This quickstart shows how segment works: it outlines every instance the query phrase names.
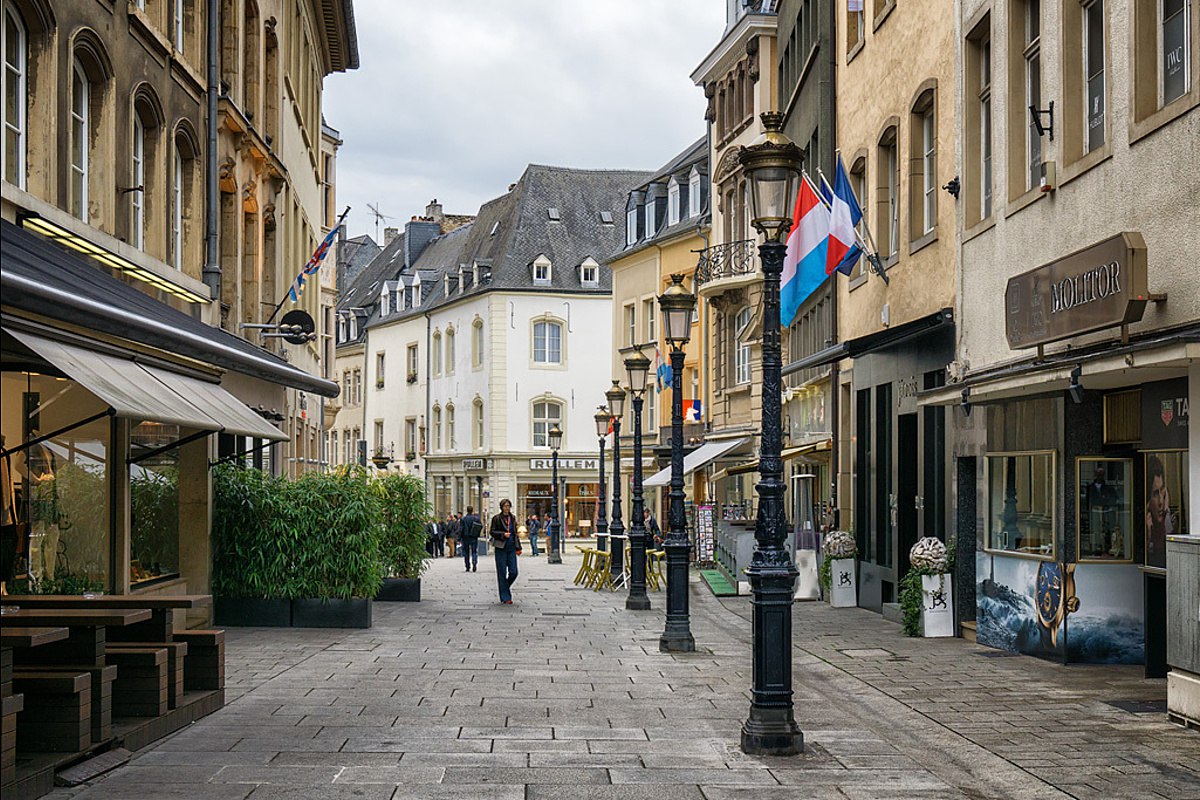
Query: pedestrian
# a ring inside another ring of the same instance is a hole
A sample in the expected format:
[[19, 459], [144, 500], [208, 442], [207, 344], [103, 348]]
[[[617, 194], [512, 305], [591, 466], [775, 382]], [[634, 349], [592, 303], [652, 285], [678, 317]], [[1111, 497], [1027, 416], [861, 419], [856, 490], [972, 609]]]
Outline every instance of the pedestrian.
[[459, 522], [459, 535], [466, 571], [470, 572], [477, 571], [478, 549], [479, 537], [482, 531], [483, 525], [478, 515], [475, 514], [472, 506], [467, 506], [466, 513]]
[[537, 514], [533, 513], [528, 517], [527, 526], [528, 536], [531, 548], [531, 556], [535, 557], [539, 556], [538, 541], [540, 530], [540, 521]]
[[444, 547], [443, 530], [436, 519], [432, 519], [427, 523], [426, 530], [427, 539], [426, 542], [426, 550], [429, 555], [435, 557], [441, 557]]
[[664, 541], [660, 527], [650, 508], [644, 508], [644, 527], [656, 547], [661, 546]]
[[490, 533], [494, 550], [501, 604], [513, 605], [511, 587], [518, 576], [518, 557], [521, 551], [516, 522], [511, 510], [511, 500], [503, 499], [500, 504], [500, 513], [493, 517], [490, 527]]
[[456, 557], [456, 551], [457, 537], [453, 525], [453, 515], [448, 514], [442, 523], [442, 527], [448, 552], [448, 557], [452, 558]]

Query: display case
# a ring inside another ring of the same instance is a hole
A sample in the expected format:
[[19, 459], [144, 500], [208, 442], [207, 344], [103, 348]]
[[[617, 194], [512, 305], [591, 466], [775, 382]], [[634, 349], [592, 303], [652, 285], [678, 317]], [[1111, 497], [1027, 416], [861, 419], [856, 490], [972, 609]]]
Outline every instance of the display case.
[[1077, 495], [1076, 510], [1077, 560], [1083, 562], [1125, 563], [1133, 561], [1133, 461], [1129, 459], [1090, 457], [1076, 458], [1076, 483]]

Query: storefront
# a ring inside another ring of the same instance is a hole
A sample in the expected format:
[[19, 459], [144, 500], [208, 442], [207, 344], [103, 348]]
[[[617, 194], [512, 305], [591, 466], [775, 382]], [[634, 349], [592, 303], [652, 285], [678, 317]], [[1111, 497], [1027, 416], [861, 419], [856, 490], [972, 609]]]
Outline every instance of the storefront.
[[[597, 502], [599, 486], [595, 479], [598, 473], [598, 459], [560, 459], [560, 509], [565, 537], [588, 537], [594, 535], [597, 517]], [[553, 502], [553, 486], [548, 475], [518, 477], [516, 512], [522, 520], [533, 514], [541, 516], [551, 514]], [[548, 464], [550, 459], [530, 458], [530, 466], [535, 469], [544, 461]], [[592, 472], [583, 479], [575, 473], [588, 471]], [[571, 467], [569, 472], [564, 467], [564, 463]]]

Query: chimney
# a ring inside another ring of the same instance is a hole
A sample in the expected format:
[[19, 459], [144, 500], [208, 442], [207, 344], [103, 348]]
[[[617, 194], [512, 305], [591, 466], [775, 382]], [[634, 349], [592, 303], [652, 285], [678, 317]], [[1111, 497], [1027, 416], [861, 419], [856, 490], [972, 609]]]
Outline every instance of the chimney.
[[388, 246], [399, 236], [399, 228], [395, 227], [385, 227], [383, 233], [383, 240], [382, 247], [386, 248]]
[[426, 207], [424, 216], [440, 225], [444, 220], [443, 206], [434, 198]]
[[412, 268], [418, 258], [431, 241], [442, 233], [440, 223], [419, 218], [414, 218], [405, 224], [405, 240], [404, 244], [405, 264], [406, 269]]

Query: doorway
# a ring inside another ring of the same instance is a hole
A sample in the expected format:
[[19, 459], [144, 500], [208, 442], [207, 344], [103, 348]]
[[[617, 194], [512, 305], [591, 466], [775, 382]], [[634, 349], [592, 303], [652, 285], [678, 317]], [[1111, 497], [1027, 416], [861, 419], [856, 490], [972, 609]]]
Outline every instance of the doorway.
[[897, 477], [896, 518], [898, 537], [898, 550], [897, 579], [902, 579], [910, 569], [909, 552], [919, 537], [917, 500], [919, 467], [918, 432], [918, 415], [914, 413], [898, 415], [897, 440]]

